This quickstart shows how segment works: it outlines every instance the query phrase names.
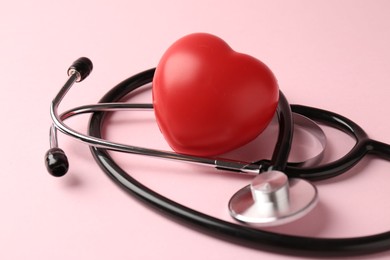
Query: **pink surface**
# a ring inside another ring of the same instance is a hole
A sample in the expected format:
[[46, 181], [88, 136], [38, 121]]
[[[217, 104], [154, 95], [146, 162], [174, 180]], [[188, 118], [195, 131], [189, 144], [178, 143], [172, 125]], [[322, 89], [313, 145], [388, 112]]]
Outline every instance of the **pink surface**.
[[[49, 104], [66, 77], [67, 66], [78, 56], [89, 56], [95, 65], [92, 75], [80, 86], [72, 90], [64, 101], [62, 109], [97, 101], [108, 89], [128, 76], [156, 65], [166, 48], [178, 38], [189, 33], [202, 31], [215, 34], [226, 40], [235, 50], [252, 55], [266, 63], [274, 72], [281, 88], [292, 103], [300, 103], [332, 110], [349, 117], [361, 125], [373, 138], [390, 143], [390, 124], [388, 118], [390, 87], [390, 32], [389, 1], [110, 1], [9, 1], [0, 5], [0, 31], [1, 108], [3, 112], [0, 196], [1, 214], [0, 221], [0, 259], [270, 259], [288, 259], [294, 256], [259, 251], [219, 240], [189, 229], [154, 212], [120, 190], [101, 171], [91, 158], [88, 147], [61, 135], [59, 144], [67, 152], [71, 165], [70, 174], [59, 179], [48, 176], [43, 164], [43, 155], [48, 148]], [[280, 232], [321, 237], [340, 237], [372, 234], [390, 229], [389, 182], [389, 162], [369, 157], [344, 176], [316, 183], [320, 193], [320, 204], [311, 214], [295, 223], [271, 229]], [[226, 206], [231, 194], [248, 183], [250, 179], [239, 178], [197, 166], [173, 163], [140, 157], [116, 155], [122, 164], [151, 187], [171, 198], [207, 213], [230, 221]], [[118, 115], [113, 116], [107, 137], [139, 145], [168, 149], [156, 126], [152, 113]], [[330, 141], [326, 159], [330, 160], [345, 152], [353, 142], [343, 135], [327, 129]], [[70, 121], [72, 127], [82, 130], [86, 128], [85, 117]], [[389, 259], [390, 252], [383, 252], [358, 259]], [[137, 100], [150, 100], [150, 92], [146, 91]]]

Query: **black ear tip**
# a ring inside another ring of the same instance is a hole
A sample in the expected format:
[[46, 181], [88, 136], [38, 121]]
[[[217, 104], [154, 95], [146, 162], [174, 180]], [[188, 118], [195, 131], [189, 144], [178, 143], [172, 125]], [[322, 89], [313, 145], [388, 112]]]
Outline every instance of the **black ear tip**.
[[80, 74], [80, 78], [78, 79], [78, 83], [79, 82], [85, 79], [91, 72], [93, 68], [93, 66], [92, 62], [89, 58], [85, 57], [81, 57], [72, 63], [68, 70], [68, 75], [72, 74], [70, 73], [76, 71]]
[[58, 148], [51, 148], [46, 152], [45, 157], [45, 164], [48, 171], [51, 175], [56, 177], [60, 177], [66, 174], [69, 168], [69, 165], [67, 157], [62, 149]]

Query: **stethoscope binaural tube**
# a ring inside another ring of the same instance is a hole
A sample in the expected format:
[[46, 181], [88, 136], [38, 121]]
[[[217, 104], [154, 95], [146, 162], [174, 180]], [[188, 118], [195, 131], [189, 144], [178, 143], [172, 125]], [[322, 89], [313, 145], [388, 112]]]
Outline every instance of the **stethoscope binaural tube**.
[[[53, 122], [50, 132], [50, 148], [45, 157], [45, 164], [48, 171], [54, 176], [58, 177], [63, 176], [67, 172], [69, 165], [67, 158], [63, 150], [58, 148], [57, 135], [57, 129], [62, 132], [91, 146], [105, 148], [110, 150], [143, 155], [183, 161], [199, 164], [212, 166], [221, 169], [229, 170], [246, 174], [258, 174], [260, 165], [251, 163], [234, 160], [230, 160], [219, 158], [211, 158], [199, 157], [152, 149], [111, 142], [104, 139], [91, 136], [80, 133], [72, 129], [65, 124], [64, 120], [76, 114], [84, 113], [89, 113], [99, 111], [113, 111], [127, 109], [152, 109], [149, 105], [145, 104], [109, 103], [83, 106], [67, 111], [59, 116], [58, 107], [63, 98], [72, 86], [80, 77], [78, 73], [74, 73], [75, 69], [70, 75], [68, 80], [57, 95], [53, 100], [50, 107], [50, 112]], [[140, 74], [136, 75], [131, 78], [131, 82], [135, 82], [141, 86], [151, 82], [155, 69], [150, 69]], [[79, 60], [74, 63], [78, 64]], [[71, 66], [70, 70], [75, 66]]]
[[[45, 160], [46, 166], [49, 172], [54, 176], [59, 177], [64, 175], [68, 170], [69, 164], [64, 151], [58, 148], [57, 135], [57, 129], [62, 132], [89, 145], [102, 148], [123, 152], [183, 161], [212, 166], [218, 169], [221, 169], [255, 175], [262, 171], [269, 169], [271, 167], [280, 169], [284, 168], [288, 157], [291, 145], [285, 145], [291, 143], [292, 137], [292, 131], [280, 131], [277, 145], [270, 164], [268, 162], [266, 169], [257, 163], [248, 162], [219, 158], [210, 158], [200, 157], [159, 150], [133, 146], [113, 142], [80, 133], [67, 126], [63, 121], [68, 118], [74, 115], [82, 113], [88, 113], [100, 111], [114, 111], [118, 110], [139, 108], [146, 109], [152, 109], [146, 104], [109, 103], [83, 106], [67, 111], [60, 115], [58, 111], [59, 104], [75, 82], [80, 82], [89, 74], [92, 69], [92, 62], [88, 59], [84, 57], [76, 61], [68, 70], [69, 78], [52, 102], [50, 108], [50, 112], [53, 122], [50, 132], [50, 143], [51, 149], [46, 153]], [[280, 91], [280, 99], [285, 102], [280, 102], [279, 106], [284, 105], [283, 109], [279, 109], [278, 116], [280, 117], [281, 125], [289, 125], [286, 129], [292, 129], [292, 119], [291, 110], [284, 95]], [[144, 85], [152, 81], [155, 69], [151, 69], [132, 77], [128, 81], [139, 86]]]

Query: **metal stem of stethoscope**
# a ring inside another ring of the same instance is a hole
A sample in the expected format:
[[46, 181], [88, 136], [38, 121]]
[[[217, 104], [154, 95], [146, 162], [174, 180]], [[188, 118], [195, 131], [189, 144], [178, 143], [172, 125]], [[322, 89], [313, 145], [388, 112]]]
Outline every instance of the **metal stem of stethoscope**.
[[[82, 134], [65, 125], [63, 121], [72, 116], [82, 113], [86, 113], [106, 111], [116, 111], [126, 109], [149, 109], [153, 108], [148, 104], [109, 103], [83, 106], [73, 109], [59, 115], [58, 108], [62, 100], [74, 83], [80, 81], [80, 72], [72, 67], [68, 72], [69, 78], [53, 100], [50, 107], [50, 112], [53, 123], [50, 132], [50, 145], [53, 150], [58, 152], [58, 145], [56, 129], [85, 143], [94, 147], [129, 153], [146, 155], [150, 156], [183, 161], [199, 164], [212, 166], [221, 169], [229, 170], [246, 174], [259, 174], [260, 168], [258, 164], [226, 159], [214, 158], [204, 158], [164, 151], [133, 146], [112, 142], [102, 139]], [[47, 160], [49, 165], [47, 165], [49, 172], [56, 176], [63, 176], [67, 171], [66, 167], [56, 168], [56, 164], [50, 165], [50, 160]], [[47, 157], [53, 157], [49, 150]], [[60, 151], [61, 156], [66, 158], [64, 154]], [[49, 168], [54, 167], [51, 171]], [[52, 162], [56, 162], [53, 158]]]
[[[80, 82], [88, 76], [92, 67], [92, 63], [88, 66], [89, 60], [81, 58], [74, 63], [68, 70], [69, 78], [53, 100], [50, 107], [50, 112], [53, 123], [50, 130], [50, 149], [46, 155], [46, 166], [51, 174], [58, 177], [64, 175], [68, 169], [67, 157], [62, 149], [58, 148], [57, 129], [62, 132], [91, 146], [128, 153], [144, 155], [161, 158], [183, 161], [198, 164], [210, 166], [220, 169], [231, 171], [248, 175], [257, 175], [262, 169], [261, 164], [250, 162], [221, 158], [208, 158], [179, 154], [172, 152], [133, 146], [111, 142], [107, 140], [82, 134], [65, 125], [64, 120], [76, 115], [85, 113], [104, 112], [110, 112], [128, 110], [153, 110], [153, 104], [134, 104], [117, 102], [113, 103], [101, 103], [97, 104], [80, 106], [67, 111], [61, 114], [58, 113], [58, 108], [61, 102], [70, 89], [76, 82]], [[319, 140], [324, 151], [326, 143], [325, 133], [311, 120], [298, 114], [294, 114], [294, 120], [296, 125], [300, 125], [305, 128], [309, 129], [314, 136]], [[312, 158], [296, 163], [296, 165], [308, 165], [317, 161], [322, 155], [322, 151]]]

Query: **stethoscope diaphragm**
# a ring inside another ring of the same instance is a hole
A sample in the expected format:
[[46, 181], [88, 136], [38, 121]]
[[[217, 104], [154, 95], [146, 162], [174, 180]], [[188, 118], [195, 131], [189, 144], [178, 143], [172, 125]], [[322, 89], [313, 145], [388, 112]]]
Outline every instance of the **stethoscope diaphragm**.
[[236, 192], [229, 201], [229, 210], [230, 214], [234, 219], [247, 224], [261, 227], [285, 224], [296, 220], [305, 215], [314, 208], [317, 202], [318, 193], [316, 187], [306, 180], [293, 178], [289, 179], [285, 174], [279, 171], [269, 171], [257, 175], [250, 184]]

